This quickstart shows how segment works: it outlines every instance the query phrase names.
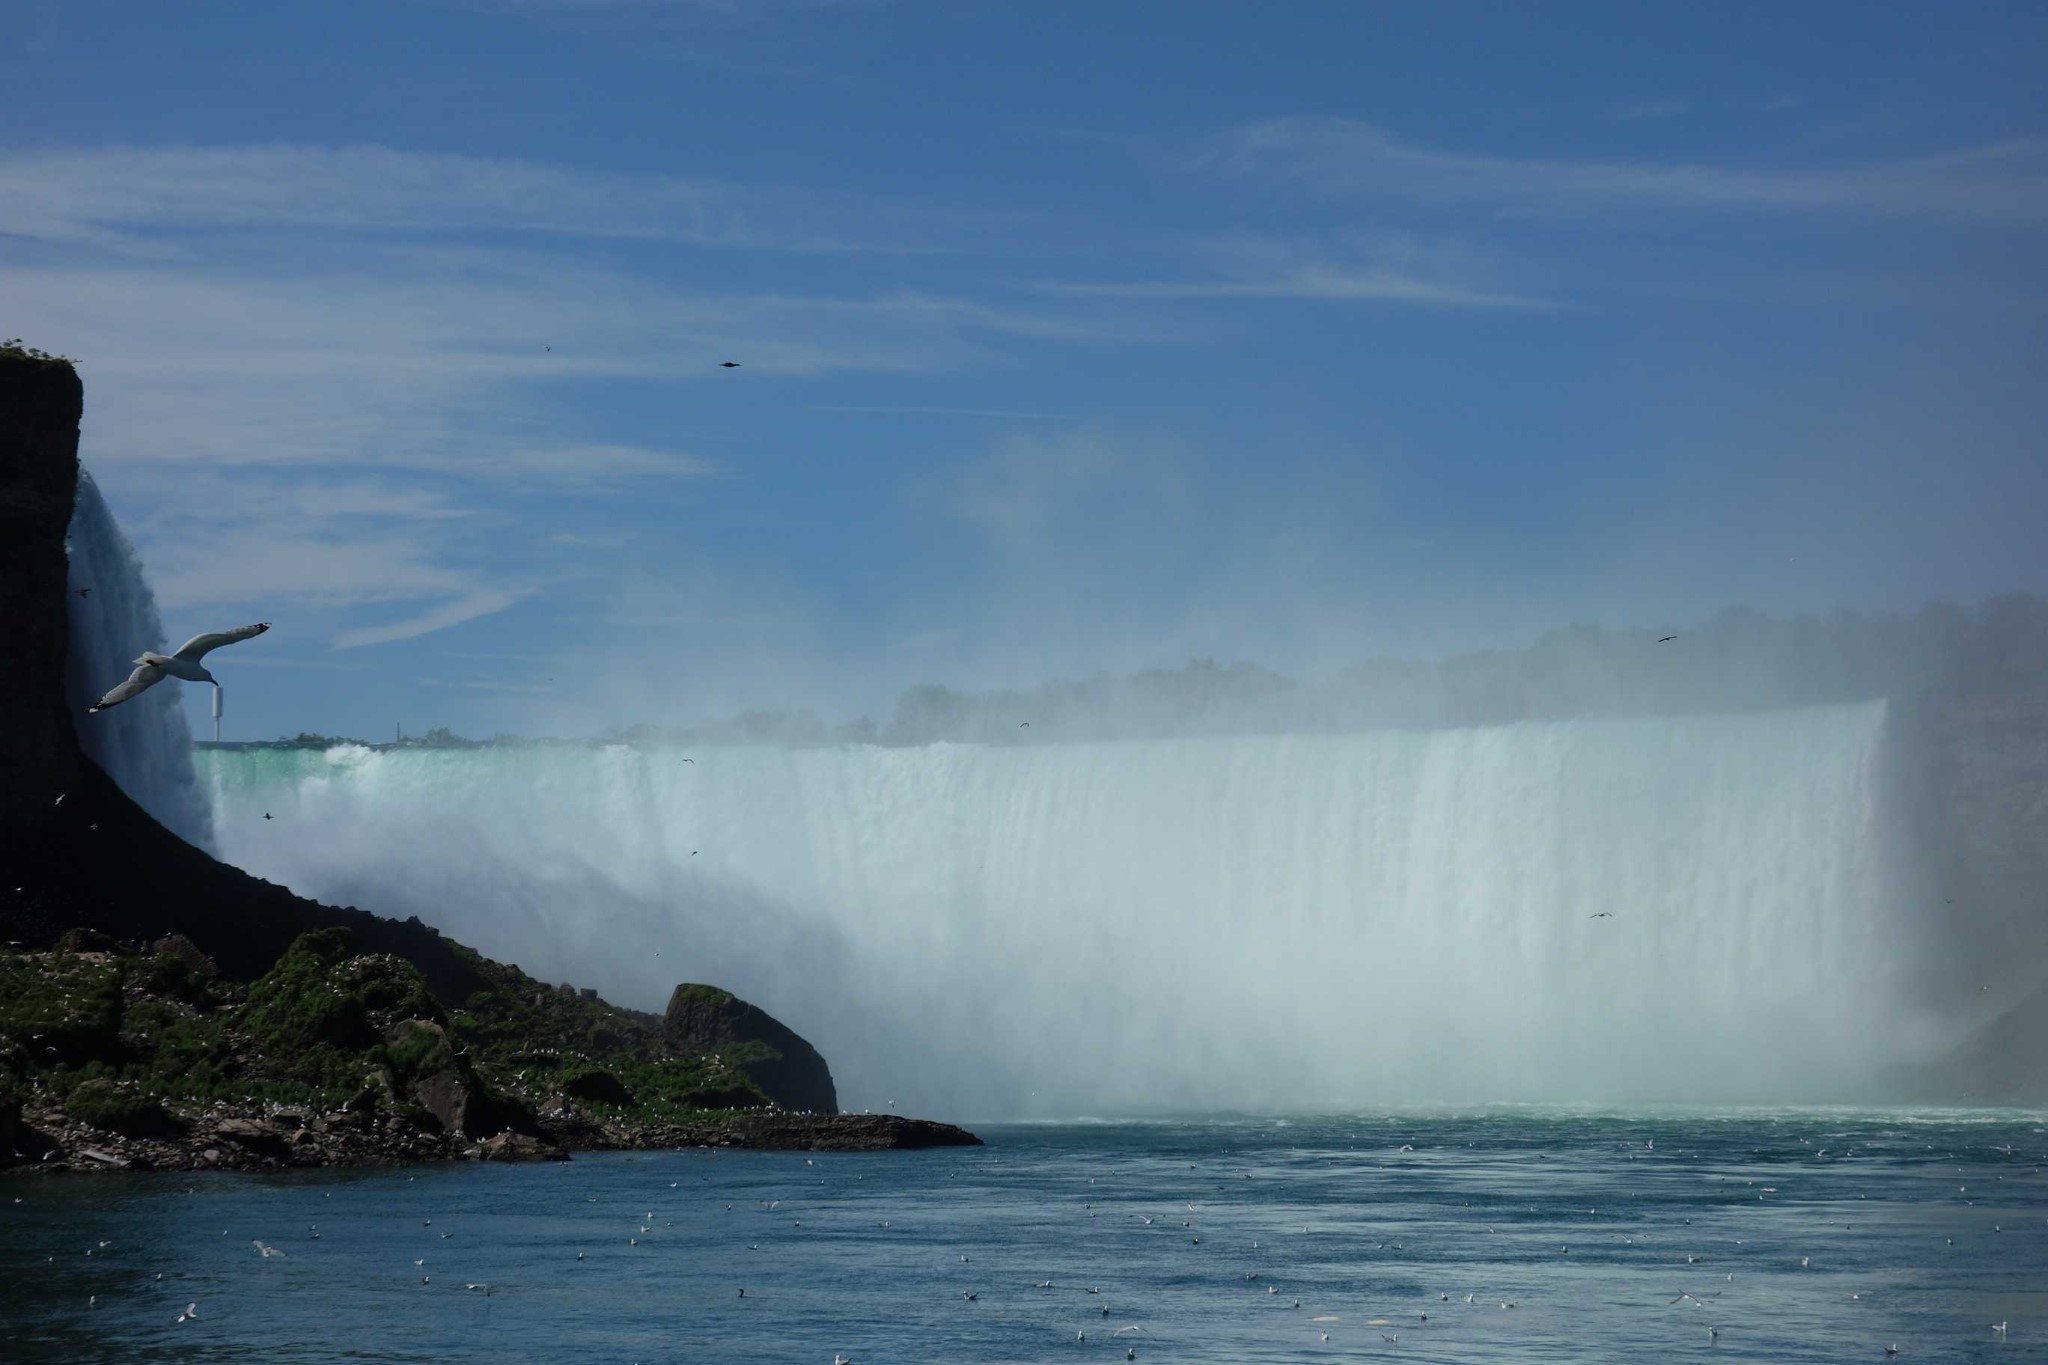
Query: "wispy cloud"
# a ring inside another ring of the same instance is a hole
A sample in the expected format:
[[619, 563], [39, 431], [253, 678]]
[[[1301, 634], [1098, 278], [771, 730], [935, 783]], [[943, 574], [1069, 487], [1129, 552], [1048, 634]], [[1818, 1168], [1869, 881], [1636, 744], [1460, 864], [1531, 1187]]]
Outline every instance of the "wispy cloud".
[[1192, 160], [1196, 166], [1220, 174], [1261, 178], [1327, 194], [1462, 204], [1482, 203], [1549, 211], [1639, 208], [1850, 212], [2035, 222], [2048, 217], [2048, 141], [2019, 139], [1926, 155], [1828, 164], [1780, 165], [1499, 156], [1445, 150], [1406, 141], [1371, 123], [1332, 117], [1294, 117], [1246, 125], [1208, 142]]
[[265, 145], [228, 147], [112, 148], [0, 154], [0, 233], [162, 250], [189, 248], [175, 234], [197, 230], [259, 231], [280, 229], [422, 234], [492, 231], [665, 241], [699, 246], [813, 252], [865, 251], [903, 253], [965, 249], [1016, 221], [1000, 215], [908, 199], [670, 176], [603, 173], [531, 161], [394, 150], [378, 146]]
[[[541, 496], [612, 497], [729, 475], [731, 461], [559, 424], [577, 388], [597, 384], [737, 386], [830, 373], [926, 374], [1000, 362], [1010, 344], [1166, 339], [1118, 310], [1076, 299], [980, 298], [881, 281], [867, 292], [748, 287], [690, 254], [700, 248], [908, 252], [995, 239], [998, 218], [902, 200], [358, 147], [268, 146], [0, 154], [0, 245], [12, 241], [6, 296], [10, 329], [77, 357], [93, 395], [83, 434], [84, 457], [130, 491], [124, 511], [170, 610], [251, 607], [321, 620], [339, 649], [407, 639], [504, 609], [547, 578], [532, 556], [556, 540], [506, 547], [502, 529]], [[782, 285], [781, 268], [754, 276]]]
[[[1002, 305], [913, 291], [858, 298], [701, 293], [610, 268], [508, 263], [463, 277], [400, 257], [348, 269], [255, 276], [171, 265], [19, 269], [9, 279], [10, 326], [80, 358], [88, 379], [114, 379], [95, 400], [88, 433], [100, 459], [215, 464], [321, 463], [434, 471], [697, 476], [714, 471], [701, 457], [607, 443], [551, 442], [507, 424], [508, 412], [532, 417], [550, 386], [594, 380], [746, 383], [759, 376], [800, 376], [847, 372], [919, 374], [990, 363], [1005, 340], [1057, 340], [1084, 344], [1166, 338], [1136, 320], [1074, 305]], [[737, 375], [717, 367], [728, 354], [744, 361]]]
[[851, 405], [820, 405], [813, 410], [822, 412], [874, 414], [879, 415], [928, 415], [1004, 419], [1039, 420], [1065, 422], [1081, 420], [1076, 415], [1044, 412], [941, 406]]
[[334, 638], [333, 646], [337, 651], [413, 638], [499, 612], [513, 605], [527, 593], [494, 589], [476, 592], [418, 615], [385, 625], [344, 631]]
[[1301, 300], [1337, 302], [1391, 302], [1460, 307], [1512, 308], [1541, 306], [1541, 301], [1516, 295], [1488, 292], [1375, 270], [1362, 271], [1323, 267], [1304, 267], [1284, 275], [1258, 279], [1049, 284], [1047, 292], [1086, 297], [1171, 300], [1232, 299]]
[[1411, 238], [1350, 236], [1330, 240], [1241, 236], [1198, 240], [1185, 252], [1204, 273], [1192, 278], [1127, 281], [1043, 283], [1043, 292], [1072, 297], [1143, 300], [1290, 300], [1341, 303], [1389, 303], [1458, 308], [1522, 308], [1543, 306], [1545, 301], [1493, 286], [1487, 279], [1492, 267], [1469, 253], [1441, 243], [1425, 245]]

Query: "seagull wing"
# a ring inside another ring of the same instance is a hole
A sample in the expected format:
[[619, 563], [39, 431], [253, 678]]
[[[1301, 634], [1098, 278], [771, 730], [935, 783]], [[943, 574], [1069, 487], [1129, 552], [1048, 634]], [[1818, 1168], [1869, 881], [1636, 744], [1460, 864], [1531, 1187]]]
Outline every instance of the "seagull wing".
[[107, 693], [89, 708], [89, 712], [97, 712], [119, 704], [134, 697], [160, 681], [166, 675], [162, 668], [153, 664], [139, 664], [125, 681]]
[[196, 661], [215, 648], [252, 638], [265, 632], [271, 627], [269, 622], [248, 625], [227, 631], [202, 634], [191, 638], [176, 651], [174, 657], [184, 660]]

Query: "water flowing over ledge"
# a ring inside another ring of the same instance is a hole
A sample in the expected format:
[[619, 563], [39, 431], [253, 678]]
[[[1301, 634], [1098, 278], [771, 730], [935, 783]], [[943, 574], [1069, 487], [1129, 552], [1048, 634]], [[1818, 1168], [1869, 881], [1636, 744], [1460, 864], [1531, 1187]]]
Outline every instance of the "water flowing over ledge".
[[991, 1114], [1127, 1112], [1149, 1108], [1336, 1106], [1410, 1098], [1767, 1099], [1838, 1094], [1896, 1053], [1900, 992], [1913, 952], [1880, 780], [1887, 707], [1870, 703], [1733, 716], [1593, 719], [1457, 730], [1103, 742], [1050, 746], [691, 750], [502, 747], [468, 751], [263, 750], [201, 754], [225, 857], [306, 893], [421, 916], [541, 975], [592, 983], [629, 1002], [656, 1001], [679, 972], [724, 982], [831, 1047], [844, 1101]]
[[88, 717], [86, 708], [132, 670], [135, 657], [146, 649], [167, 649], [162, 622], [138, 556], [114, 519], [91, 475], [80, 469], [72, 518], [67, 532], [69, 656], [66, 666], [66, 692], [82, 748], [136, 803], [167, 828], [198, 847], [212, 848], [211, 806], [195, 779], [189, 730], [177, 681], [157, 686], [121, 706]]

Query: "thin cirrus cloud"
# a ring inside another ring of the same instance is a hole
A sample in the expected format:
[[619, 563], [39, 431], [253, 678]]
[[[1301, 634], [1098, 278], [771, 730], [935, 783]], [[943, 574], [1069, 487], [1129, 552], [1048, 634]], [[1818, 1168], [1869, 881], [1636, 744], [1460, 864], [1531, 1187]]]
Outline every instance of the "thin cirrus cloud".
[[384, 625], [346, 630], [333, 637], [332, 647], [337, 651], [413, 638], [500, 612], [513, 605], [528, 594], [518, 590], [486, 589], [471, 593], [417, 615]]
[[[672, 176], [599, 174], [526, 162], [360, 148], [271, 147], [72, 151], [0, 155], [0, 236], [43, 243], [8, 276], [11, 327], [78, 358], [94, 395], [84, 434], [85, 458], [135, 490], [132, 520], [167, 607], [226, 608], [260, 594], [335, 618], [334, 646], [353, 649], [415, 637], [504, 610], [542, 585], [506, 585], [486, 568], [509, 502], [548, 489], [602, 497], [653, 481], [712, 479], [729, 471], [719, 461], [562, 427], [558, 390], [595, 380], [667, 384], [716, 378], [719, 359], [743, 354], [749, 375], [924, 374], [989, 362], [1017, 342], [1091, 343], [1162, 338], [1140, 321], [1083, 300], [982, 299], [900, 285], [869, 294], [785, 292], [703, 279], [689, 257], [610, 251], [623, 238], [702, 248], [918, 251], [954, 232], [984, 248], [997, 235], [992, 217], [875, 197], [729, 185]], [[278, 480], [306, 482], [296, 502], [285, 503]], [[463, 516], [477, 523], [457, 536], [442, 531]], [[398, 604], [402, 619], [373, 619]], [[203, 555], [190, 533], [206, 527]]]
[[49, 240], [181, 247], [172, 234], [197, 230], [329, 229], [339, 232], [443, 233], [488, 230], [606, 239], [658, 240], [697, 246], [816, 252], [917, 253], [975, 247], [1016, 220], [1012, 216], [882, 196], [664, 175], [602, 173], [525, 160], [397, 150], [379, 146], [260, 145], [223, 147], [111, 148], [24, 152], [0, 156], [0, 233]]
[[1506, 207], [1559, 212], [1618, 208], [1832, 212], [1864, 211], [1899, 216], [2025, 222], [2048, 220], [2048, 141], [2021, 138], [1922, 155], [1796, 166], [1490, 155], [1445, 150], [1405, 140], [1372, 123], [1336, 117], [1307, 116], [1270, 120], [1243, 126], [1205, 143], [1189, 161], [1197, 169], [1233, 177], [1254, 177], [1335, 195], [1453, 204], [1490, 203]]
[[1389, 302], [1451, 307], [1524, 308], [1545, 306], [1542, 300], [1377, 269], [1365, 270], [1310, 266], [1263, 278], [1047, 284], [1047, 292], [1082, 297], [1169, 300], [1291, 300], [1337, 302]]

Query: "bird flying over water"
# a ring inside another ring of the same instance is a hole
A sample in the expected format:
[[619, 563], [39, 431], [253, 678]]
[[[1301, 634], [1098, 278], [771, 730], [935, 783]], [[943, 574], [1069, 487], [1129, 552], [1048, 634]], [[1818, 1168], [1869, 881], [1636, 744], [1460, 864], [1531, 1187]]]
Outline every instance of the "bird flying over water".
[[739, 368], [740, 364], [737, 362], [728, 361], [720, 363], [722, 368]]
[[1661, 637], [1657, 642], [1661, 643], [1669, 642], [1676, 639], [1677, 635], [1672, 635], [1670, 636]]
[[226, 631], [198, 635], [189, 640], [170, 656], [148, 650], [134, 661], [137, 666], [128, 679], [107, 693], [89, 708], [89, 712], [96, 713], [130, 699], [154, 685], [166, 676], [220, 685], [200, 662], [206, 654], [219, 647], [253, 638], [270, 629], [270, 623], [263, 622]]
[[1613, 917], [1612, 912], [1597, 912], [1590, 916], [1592, 919], [1607, 918]]

